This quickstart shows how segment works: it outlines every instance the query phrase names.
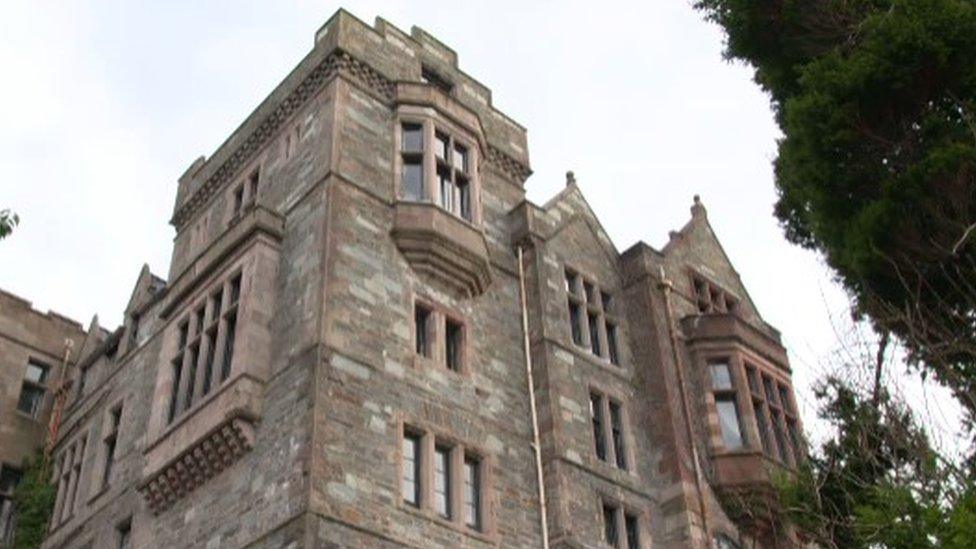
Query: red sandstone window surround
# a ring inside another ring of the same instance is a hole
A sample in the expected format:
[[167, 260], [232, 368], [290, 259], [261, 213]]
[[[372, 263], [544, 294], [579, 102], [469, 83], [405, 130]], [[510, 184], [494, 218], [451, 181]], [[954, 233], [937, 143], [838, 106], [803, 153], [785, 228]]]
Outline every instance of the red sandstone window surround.
[[442, 365], [449, 370], [458, 373], [467, 373], [467, 326], [458, 316], [443, 309], [418, 300], [414, 304], [414, 320], [413, 324], [414, 340], [414, 351], [416, 356]]
[[[619, 323], [614, 297], [574, 270], [566, 267], [565, 272], [565, 287], [571, 339], [575, 345], [589, 350], [593, 355], [606, 359], [612, 364], [620, 366], [620, 360], [618, 330]], [[586, 330], [583, 325], [584, 313], [586, 320]]]
[[708, 366], [721, 437], [725, 448], [729, 450], [739, 449], [745, 446], [745, 438], [743, 434], [741, 418], [737, 400], [735, 383], [729, 358], [711, 361]]
[[401, 430], [399, 463], [400, 473], [400, 501], [409, 508], [414, 508], [460, 528], [481, 533], [487, 530], [486, 460], [480, 452], [448, 437], [443, 437], [426, 429], [405, 424]]
[[481, 223], [478, 203], [477, 148], [472, 141], [462, 136], [461, 130], [450, 128], [448, 124], [426, 118], [408, 118], [399, 122], [397, 135], [399, 172], [398, 177], [398, 195], [401, 200], [433, 203], [455, 216], [475, 224]]
[[629, 459], [625, 428], [626, 419], [622, 403], [618, 400], [609, 396], [605, 393], [595, 389], [590, 389], [590, 413], [594, 444], [594, 451], [597, 459], [608, 463], [622, 470], [628, 470]]
[[718, 285], [710, 281], [698, 273], [692, 273], [691, 277], [694, 296], [698, 312], [702, 314], [719, 313], [736, 314], [739, 301]]

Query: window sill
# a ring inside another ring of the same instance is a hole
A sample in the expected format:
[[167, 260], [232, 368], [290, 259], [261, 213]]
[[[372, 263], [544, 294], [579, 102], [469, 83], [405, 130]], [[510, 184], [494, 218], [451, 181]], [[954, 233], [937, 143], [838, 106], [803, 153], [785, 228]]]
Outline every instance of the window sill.
[[470, 378], [471, 376], [468, 368], [462, 366], [461, 370], [453, 370], [449, 368], [444, 364], [432, 357], [429, 357], [414, 353], [413, 358], [412, 365], [415, 370], [420, 371], [425, 371], [434, 370], [459, 378]]
[[15, 414], [24, 420], [29, 421], [33, 423], [40, 424], [42, 423], [40, 419], [21, 410], [15, 408]]
[[579, 357], [585, 360], [590, 364], [618, 376], [629, 380], [632, 376], [630, 369], [623, 364], [614, 364], [607, 358], [601, 357], [592, 353], [589, 348], [577, 344], [571, 340], [568, 345], [559, 341], [559, 347], [569, 350], [574, 356]]
[[438, 514], [430, 510], [412, 506], [401, 501], [398, 505], [399, 509], [415, 517], [430, 521], [463, 535], [477, 539], [486, 543], [493, 544], [497, 543], [498, 539], [494, 532], [476, 530], [453, 520], [445, 518]]
[[143, 450], [146, 460], [139, 489], [156, 515], [229, 466], [251, 448], [254, 438], [254, 425], [260, 417], [264, 385], [261, 381], [247, 374], [238, 374], [224, 382], [216, 391], [187, 411]]

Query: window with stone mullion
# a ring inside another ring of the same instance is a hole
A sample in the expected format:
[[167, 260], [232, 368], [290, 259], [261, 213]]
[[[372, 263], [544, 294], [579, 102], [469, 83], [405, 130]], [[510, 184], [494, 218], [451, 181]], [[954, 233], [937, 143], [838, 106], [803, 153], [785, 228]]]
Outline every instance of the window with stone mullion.
[[232, 362], [240, 296], [241, 275], [237, 274], [228, 282], [222, 282], [179, 326], [177, 355], [172, 362], [174, 372], [168, 421], [172, 422], [177, 416], [186, 411], [229, 377]]

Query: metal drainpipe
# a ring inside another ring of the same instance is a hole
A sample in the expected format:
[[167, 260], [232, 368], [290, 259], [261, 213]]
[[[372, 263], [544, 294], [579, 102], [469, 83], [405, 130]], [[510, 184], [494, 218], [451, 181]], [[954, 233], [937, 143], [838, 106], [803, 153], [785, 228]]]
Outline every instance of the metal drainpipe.
[[54, 400], [51, 418], [49, 423], [48, 436], [45, 446], [44, 458], [49, 460], [50, 454], [53, 449], [59, 429], [61, 417], [67, 394], [66, 384], [68, 381], [68, 366], [74, 343], [71, 339], [66, 339], [64, 352], [61, 365], [61, 370], [55, 390]]
[[525, 364], [533, 433], [533, 448], [535, 456], [538, 491], [538, 497], [540, 512], [540, 523], [542, 534], [542, 549], [549, 549], [549, 535], [548, 531], [546, 497], [544, 482], [537, 409], [535, 397], [532, 361], [530, 351], [530, 340], [528, 322], [527, 305], [523, 259], [523, 249], [520, 244], [517, 248], [519, 272], [520, 298]]
[[702, 487], [703, 477], [699, 461], [699, 456], [691, 423], [691, 417], [685, 383], [683, 362], [678, 345], [678, 340], [670, 296], [674, 286], [666, 276], [663, 266], [660, 271], [660, 287], [664, 296], [666, 315], [673, 356], [675, 363], [684, 420], [687, 434], [691, 448], [695, 477], [695, 486], [699, 502], [702, 526], [705, 536], [706, 547], [711, 547], [712, 543], [709, 529], [707, 508]]

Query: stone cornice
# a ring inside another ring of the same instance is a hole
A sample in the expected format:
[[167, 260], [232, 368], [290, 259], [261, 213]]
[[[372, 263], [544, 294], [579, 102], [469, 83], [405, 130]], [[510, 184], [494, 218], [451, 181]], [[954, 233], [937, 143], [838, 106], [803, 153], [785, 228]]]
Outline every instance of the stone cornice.
[[[275, 134], [286, 120], [304, 105], [335, 76], [342, 75], [362, 86], [385, 101], [392, 103], [397, 84], [366, 64], [344, 51], [337, 49], [322, 60], [288, 96], [279, 103], [205, 181], [181, 204], [177, 207], [170, 222], [179, 232], [189, 219], [193, 217], [226, 182], [234, 178]], [[486, 162], [519, 183], [523, 183], [532, 172], [528, 167], [496, 147], [489, 145]]]

